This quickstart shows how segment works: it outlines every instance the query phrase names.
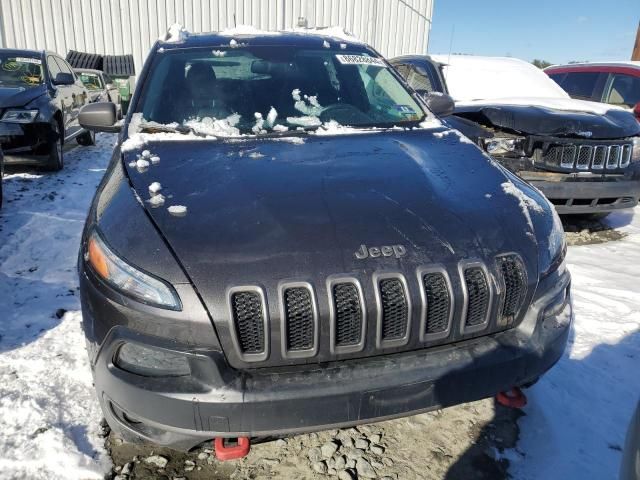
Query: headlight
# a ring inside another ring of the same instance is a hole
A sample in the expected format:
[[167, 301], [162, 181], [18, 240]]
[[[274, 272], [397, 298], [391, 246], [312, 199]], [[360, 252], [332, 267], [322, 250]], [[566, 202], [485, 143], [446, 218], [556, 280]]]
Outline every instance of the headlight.
[[131, 266], [109, 249], [95, 230], [90, 235], [84, 257], [86, 262], [90, 265], [95, 274], [109, 285], [123, 294], [134, 298], [144, 303], [173, 310], [181, 310], [181, 303], [173, 288], [162, 281], [151, 276]]
[[5, 112], [2, 117], [1, 121], [7, 122], [22, 123], [30, 123], [34, 121], [38, 114], [38, 110], [30, 110], [10, 109]]
[[633, 145], [631, 158], [631, 162], [640, 162], [640, 137], [634, 137], [633, 141]]
[[190, 369], [187, 358], [183, 355], [166, 350], [157, 348], [153, 348], [131, 343], [125, 343], [119, 349], [116, 356], [115, 363], [119, 368], [134, 374], [145, 376], [182, 376], [190, 374]]
[[524, 156], [524, 137], [493, 137], [482, 139], [482, 144], [486, 152], [491, 155], [505, 155]]

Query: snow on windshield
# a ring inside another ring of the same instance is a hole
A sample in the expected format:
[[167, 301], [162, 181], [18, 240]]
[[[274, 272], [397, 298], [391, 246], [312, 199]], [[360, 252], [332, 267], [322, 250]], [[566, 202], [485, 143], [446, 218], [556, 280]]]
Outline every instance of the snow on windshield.
[[449, 57], [444, 55], [437, 55], [432, 57], [435, 61], [444, 64], [443, 73], [450, 93], [455, 101], [485, 100], [515, 97], [570, 99], [569, 95], [563, 90], [541, 70], [529, 63], [518, 59], [510, 58], [500, 58], [480, 57], [461, 55], [453, 55]]

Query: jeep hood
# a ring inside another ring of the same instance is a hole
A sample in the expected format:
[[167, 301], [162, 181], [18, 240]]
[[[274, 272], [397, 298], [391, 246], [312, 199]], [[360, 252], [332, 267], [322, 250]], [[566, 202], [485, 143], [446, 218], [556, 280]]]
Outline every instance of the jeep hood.
[[25, 106], [32, 101], [47, 92], [47, 87], [43, 84], [29, 88], [16, 88], [0, 87], [0, 108], [5, 109], [3, 108], [21, 107]]
[[[331, 274], [392, 269], [415, 275], [415, 266], [437, 263], [455, 266], [460, 259], [479, 258], [492, 263], [495, 253], [513, 251], [520, 252], [536, 277], [537, 249], [529, 222], [515, 197], [504, 194], [501, 184], [507, 181], [506, 173], [454, 131], [437, 132], [418, 130], [411, 132], [380, 132], [371, 134], [303, 137], [304, 144], [291, 143], [290, 138], [226, 142], [211, 140], [177, 141], [151, 141], [143, 147], [161, 159], [142, 173], [130, 164], [141, 150], [124, 152], [124, 160], [132, 185], [152, 219], [206, 301], [218, 298], [227, 288], [236, 285], [271, 284], [272, 280], [324, 278]], [[354, 254], [363, 244], [369, 247], [401, 245], [406, 248], [406, 256], [357, 259]], [[159, 181], [166, 204], [157, 208], [151, 207], [149, 185]], [[167, 210], [170, 205], [187, 206], [186, 216], [174, 216]]]
[[467, 101], [456, 103], [455, 115], [491, 127], [529, 135], [580, 137], [596, 139], [614, 139], [640, 135], [640, 124], [631, 112], [615, 106], [573, 99], [553, 98], [505, 98], [501, 99]]

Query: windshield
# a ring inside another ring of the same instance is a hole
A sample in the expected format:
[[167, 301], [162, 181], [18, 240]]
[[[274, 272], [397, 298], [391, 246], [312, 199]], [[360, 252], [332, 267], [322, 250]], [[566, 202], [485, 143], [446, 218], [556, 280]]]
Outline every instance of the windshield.
[[443, 68], [443, 72], [450, 95], [457, 101], [482, 100], [488, 100], [517, 97], [530, 98], [559, 98], [566, 99], [570, 97], [552, 80], [542, 71], [536, 67], [520, 60], [505, 58], [490, 58], [457, 56], [453, 55], [449, 58], [445, 56], [437, 60], [447, 64]]
[[335, 122], [345, 126], [387, 127], [409, 125], [422, 120], [426, 114], [382, 60], [365, 52], [299, 49], [288, 47], [243, 47], [218, 50], [204, 49], [188, 49], [165, 52], [157, 56], [137, 107], [145, 122], [182, 125], [204, 133], [219, 134], [265, 133], [317, 127], [326, 122]]
[[102, 89], [102, 83], [98, 74], [89, 72], [79, 72], [80, 78], [83, 84], [88, 90], [93, 91]]
[[40, 58], [28, 56], [22, 56], [14, 54], [0, 53], [0, 87], [9, 87], [14, 88], [19, 87], [26, 88], [36, 86], [43, 82], [42, 67], [42, 62]]

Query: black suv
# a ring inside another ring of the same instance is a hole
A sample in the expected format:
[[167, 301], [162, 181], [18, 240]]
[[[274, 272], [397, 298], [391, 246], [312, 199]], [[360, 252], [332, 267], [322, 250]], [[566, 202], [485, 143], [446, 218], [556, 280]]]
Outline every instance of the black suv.
[[[98, 397], [109, 425], [123, 437], [187, 449], [215, 438], [219, 454], [225, 447], [221, 439], [238, 438], [240, 447], [254, 438], [339, 427], [403, 416], [491, 396], [500, 391], [534, 382], [561, 357], [572, 320], [569, 273], [566, 268], [564, 232], [554, 209], [540, 193], [498, 165], [456, 131], [443, 126], [423, 101], [374, 50], [356, 41], [317, 34], [283, 33], [278, 35], [182, 34], [152, 46], [108, 170], [93, 202], [83, 235], [79, 263], [83, 320]], [[115, 105], [101, 102], [84, 107], [79, 120], [87, 129], [117, 131]]]
[[455, 110], [446, 122], [466, 135], [504, 166], [541, 190], [561, 214], [588, 214], [595, 217], [601, 217], [616, 209], [636, 207], [640, 196], [640, 125], [632, 113], [622, 108], [572, 98], [537, 67], [518, 59], [459, 55], [430, 57], [416, 55], [395, 58], [390, 61], [412, 88], [424, 95], [450, 94], [455, 101]]
[[6, 164], [16, 163], [37, 165], [50, 170], [59, 170], [63, 168], [63, 144], [75, 138], [80, 145], [94, 145], [94, 133], [83, 129], [78, 122], [79, 109], [89, 102], [88, 92], [67, 62], [55, 53], [43, 51], [4, 49], [0, 49], [0, 140], [5, 156]]

